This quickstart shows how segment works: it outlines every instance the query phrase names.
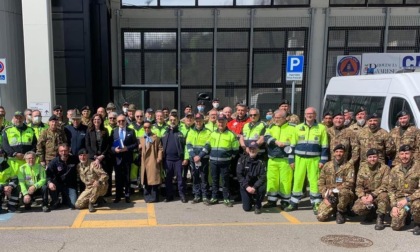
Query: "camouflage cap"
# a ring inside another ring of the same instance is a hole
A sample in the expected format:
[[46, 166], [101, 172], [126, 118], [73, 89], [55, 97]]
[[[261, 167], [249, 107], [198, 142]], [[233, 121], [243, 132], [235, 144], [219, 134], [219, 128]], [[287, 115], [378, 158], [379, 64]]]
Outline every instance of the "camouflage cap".
[[411, 151], [412, 150], [411, 146], [407, 145], [401, 145], [399, 149], [399, 152], [407, 151]]
[[368, 150], [366, 154], [367, 157], [371, 155], [378, 155], [379, 153], [377, 149], [373, 148], [372, 148]]
[[14, 114], [14, 116], [23, 116], [23, 113], [20, 111], [16, 111]]

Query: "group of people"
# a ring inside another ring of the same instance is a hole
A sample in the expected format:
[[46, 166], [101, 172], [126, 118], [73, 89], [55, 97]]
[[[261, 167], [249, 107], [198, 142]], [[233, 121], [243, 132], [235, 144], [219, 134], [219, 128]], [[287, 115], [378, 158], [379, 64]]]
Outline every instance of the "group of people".
[[[402, 110], [398, 115], [399, 126], [389, 133], [380, 128], [379, 117], [375, 112], [369, 115], [362, 106], [356, 111], [354, 123], [349, 123], [344, 112], [325, 113], [322, 124], [316, 121], [316, 110], [311, 107], [305, 109], [304, 122], [300, 123], [299, 117], [289, 112], [289, 100], [282, 100], [275, 111], [268, 111], [264, 121], [258, 108], [249, 108], [244, 104], [238, 103], [235, 108], [221, 107], [218, 99], [214, 99], [210, 110], [206, 113], [205, 103], [198, 100], [195, 114], [191, 105], [185, 106], [182, 118], [176, 109], [140, 110], [133, 104], [124, 103], [122, 112], [117, 114], [115, 104], [109, 103], [105, 108], [100, 107], [92, 117], [88, 106], [67, 111], [68, 122], [64, 122], [62, 107], [58, 105], [54, 107], [54, 115], [49, 118], [48, 126], [41, 122], [39, 110], [16, 111], [11, 122], [4, 120], [5, 110], [0, 106], [0, 124], [3, 130], [0, 157], [3, 157], [0, 174], [1, 198], [7, 195], [9, 211], [17, 210], [21, 194], [25, 208], [29, 208], [35, 195], [40, 194], [43, 199], [43, 211], [61, 206], [57, 196], [62, 195], [62, 202], [73, 208], [87, 208], [93, 212], [96, 204], [103, 202], [103, 197], [111, 197], [112, 175], [115, 171], [115, 204], [123, 198], [127, 203], [131, 202], [130, 197], [140, 185], [143, 190], [144, 200], [149, 203], [159, 201], [160, 189], [164, 189], [164, 203], [175, 200], [174, 180], [181, 203], [187, 203], [186, 190], [187, 173], [191, 174], [193, 189], [192, 203], [217, 204], [220, 198], [227, 207], [233, 207], [232, 192], [241, 197], [243, 209], [260, 214], [262, 208], [278, 207], [288, 212], [297, 210], [305, 188], [309, 184], [309, 195], [314, 213], [319, 221], [325, 221], [334, 215], [338, 224], [344, 223], [346, 212], [366, 216], [363, 223], [370, 223], [376, 218], [375, 230], [384, 230], [384, 217], [389, 211], [392, 218], [391, 227], [397, 231], [413, 219], [415, 223], [414, 234], [420, 235], [420, 167], [418, 163], [420, 131], [410, 124], [410, 114]], [[268, 202], [261, 205], [266, 195]]]

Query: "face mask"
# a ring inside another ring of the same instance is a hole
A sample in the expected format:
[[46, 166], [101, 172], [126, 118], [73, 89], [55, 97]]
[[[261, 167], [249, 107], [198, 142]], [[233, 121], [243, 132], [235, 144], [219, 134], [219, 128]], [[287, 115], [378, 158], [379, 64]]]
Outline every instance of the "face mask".
[[41, 117], [37, 116], [33, 118], [33, 123], [35, 124], [39, 124], [41, 121]]
[[349, 125], [350, 124], [350, 120], [345, 120], [344, 123], [344, 125]]
[[28, 114], [27, 119], [29, 122], [32, 118], [32, 116], [30, 115], [29, 116]]
[[0, 164], [4, 161], [4, 157], [0, 157]]
[[203, 112], [204, 111], [204, 107], [202, 106], [197, 106], [197, 110], [200, 112]]
[[123, 112], [126, 113], [127, 113], [128, 109], [129, 108], [123, 107]]
[[266, 120], [271, 120], [272, 119], [272, 115], [266, 115]]
[[365, 124], [365, 120], [363, 119], [359, 119], [361, 120], [357, 120], [357, 124], [360, 126], [361, 126]]
[[221, 104], [217, 103], [212, 103], [214, 109], [215, 107], [216, 109], [220, 107], [218, 106]]

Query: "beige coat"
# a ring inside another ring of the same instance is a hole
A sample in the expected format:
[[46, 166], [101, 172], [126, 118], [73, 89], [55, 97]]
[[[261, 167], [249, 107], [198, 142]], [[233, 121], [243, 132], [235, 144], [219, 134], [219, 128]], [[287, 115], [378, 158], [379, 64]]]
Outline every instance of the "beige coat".
[[161, 139], [154, 134], [150, 137], [154, 140], [147, 148], [146, 145], [146, 140], [144, 137], [140, 137], [139, 140], [140, 144], [139, 147], [141, 154], [141, 184], [145, 185], [144, 184], [144, 178], [145, 172], [147, 175], [147, 185], [157, 185], [162, 184], [161, 177], [163, 150]]

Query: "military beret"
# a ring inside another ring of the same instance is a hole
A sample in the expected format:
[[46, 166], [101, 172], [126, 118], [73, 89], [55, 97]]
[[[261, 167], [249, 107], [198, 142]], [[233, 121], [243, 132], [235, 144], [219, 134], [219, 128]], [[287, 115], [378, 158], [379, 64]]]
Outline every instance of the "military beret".
[[334, 118], [337, 116], [345, 116], [341, 113], [337, 113], [333, 115], [333, 119]]
[[356, 115], [361, 112], [366, 112], [366, 109], [362, 106], [360, 107], [356, 110], [355, 116]]
[[149, 108], [145, 111], [148, 113], [154, 113], [154, 110], [151, 108]]
[[200, 113], [196, 113], [194, 117], [196, 119], [194, 120], [204, 119], [204, 115]]
[[258, 144], [254, 141], [250, 143], [248, 147], [249, 148], [255, 148], [253, 149], [259, 148]]
[[129, 106], [129, 103], [128, 102], [124, 102], [123, 105], [124, 106]]
[[368, 115], [367, 120], [378, 118], [379, 118], [379, 115], [377, 113], [373, 113], [373, 114]]
[[58, 110], [62, 110], [62, 106], [60, 105], [56, 105], [53, 107], [53, 111]]
[[406, 115], [410, 115], [409, 114], [406, 110], [403, 110], [399, 112], [396, 117], [399, 118]]
[[197, 103], [197, 105], [205, 105], [205, 102], [203, 100], [199, 100]]
[[111, 102], [107, 104], [106, 109], [116, 109], [116, 107], [114, 103]]
[[187, 104], [189, 105], [186, 105], [184, 109], [188, 108], [192, 109], [192, 105], [191, 104]]
[[84, 154], [88, 154], [88, 151], [84, 148], [83, 148], [78, 151], [78, 155]]
[[399, 149], [399, 152], [406, 151], [410, 151], [413, 149], [408, 145], [401, 145]]
[[49, 119], [49, 121], [58, 121], [59, 119], [56, 115], [52, 115]]
[[333, 151], [340, 150], [345, 150], [345, 146], [343, 144], [339, 144], [335, 146], [333, 150]]
[[367, 157], [371, 155], [378, 155], [379, 153], [377, 149], [373, 148], [372, 148], [368, 150], [366, 154]]
[[83, 106], [81, 109], [81, 111], [88, 110], [90, 110], [90, 107], [88, 106]]
[[333, 116], [333, 115], [332, 111], [328, 111], [324, 113], [323, 116], [324, 117], [329, 116]]
[[283, 99], [279, 104], [279, 106], [283, 105], [284, 104], [290, 105], [290, 103], [287, 99]]
[[217, 98], [215, 98], [211, 101], [214, 102], [219, 102], [219, 99]]

